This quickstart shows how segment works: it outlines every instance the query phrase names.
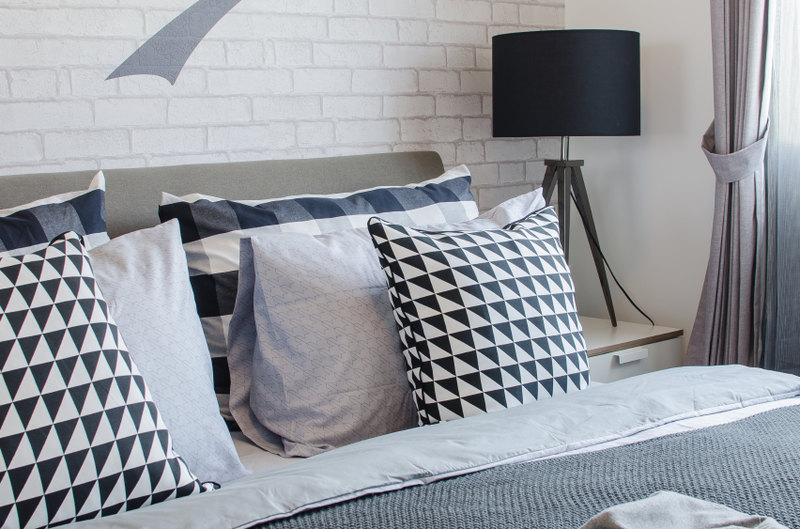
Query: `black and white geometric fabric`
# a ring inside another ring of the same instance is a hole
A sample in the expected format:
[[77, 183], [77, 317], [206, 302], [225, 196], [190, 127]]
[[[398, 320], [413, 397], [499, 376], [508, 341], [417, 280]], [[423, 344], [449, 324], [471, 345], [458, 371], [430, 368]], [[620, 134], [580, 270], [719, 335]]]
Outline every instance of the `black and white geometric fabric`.
[[213, 488], [198, 481], [172, 449], [172, 441], [138, 369], [134, 365], [95, 281], [85, 249], [76, 233], [66, 233], [43, 250], [20, 257], [0, 258], [0, 527], [35, 528], [104, 516]]
[[196, 303], [212, 358], [215, 385], [223, 416], [233, 423], [227, 406], [230, 389], [230, 377], [227, 362], [227, 342], [229, 325], [237, 294], [239, 266], [239, 244], [241, 239], [269, 233], [284, 232], [303, 233], [313, 235], [365, 227], [370, 217], [380, 215], [388, 220], [409, 225], [426, 225], [461, 222], [475, 218], [479, 211], [470, 190], [471, 176], [466, 166], [458, 166], [433, 179], [404, 186], [384, 186], [347, 193], [320, 195], [308, 195], [266, 200], [230, 200], [197, 194], [179, 197], [164, 193], [158, 213], [162, 222], [178, 218]]
[[573, 285], [560, 243], [557, 217], [552, 208], [545, 208], [504, 229], [480, 231], [421, 231], [372, 218], [368, 226], [388, 282], [390, 298], [399, 330], [410, 383], [414, 391], [421, 424], [429, 424], [498, 410], [586, 388], [589, 383], [589, 369], [582, 329], [577, 315]]

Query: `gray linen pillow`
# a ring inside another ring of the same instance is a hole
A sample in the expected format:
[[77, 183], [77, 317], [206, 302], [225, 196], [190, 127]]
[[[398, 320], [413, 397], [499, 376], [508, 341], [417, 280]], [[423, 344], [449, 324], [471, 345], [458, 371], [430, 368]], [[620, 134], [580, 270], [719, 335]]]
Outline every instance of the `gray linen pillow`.
[[[231, 373], [231, 411], [243, 434], [260, 447], [283, 456], [309, 456], [349, 443], [418, 425], [418, 421], [386, 285], [374, 247], [365, 228], [325, 234], [272, 233], [241, 240], [239, 289], [230, 328], [228, 361]], [[545, 205], [539, 190], [512, 199], [471, 221], [450, 225], [457, 229], [491, 229], [519, 219]]]
[[311, 234], [329, 233], [366, 226], [367, 220], [375, 214], [395, 222], [418, 225], [469, 220], [478, 216], [478, 209], [470, 189], [471, 175], [465, 166], [458, 166], [433, 179], [402, 186], [381, 186], [352, 192], [321, 195], [302, 195], [262, 200], [232, 200], [196, 194], [179, 197], [164, 193], [158, 213], [163, 222], [177, 217], [181, 225], [182, 239], [199, 313], [211, 354], [216, 388], [221, 411], [227, 420], [231, 420], [228, 404], [229, 394], [229, 370], [226, 358], [228, 325], [233, 311], [238, 286], [240, 238], [266, 233], [295, 232]]
[[175, 449], [202, 481], [225, 482], [248, 474], [239, 461], [229, 432], [220, 414], [214, 391], [209, 353], [196, 308], [187, 272], [186, 258], [181, 244], [178, 221], [174, 220], [155, 227], [129, 233], [93, 249], [89, 253], [96, 279], [134, 359], [148, 384], [152, 395], [173, 437]]

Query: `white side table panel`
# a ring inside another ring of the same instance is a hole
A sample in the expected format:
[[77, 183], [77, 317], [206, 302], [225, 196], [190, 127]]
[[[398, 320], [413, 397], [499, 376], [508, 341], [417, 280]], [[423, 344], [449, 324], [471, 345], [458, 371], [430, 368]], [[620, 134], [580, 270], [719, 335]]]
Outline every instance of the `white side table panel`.
[[682, 364], [683, 355], [682, 330], [678, 329], [619, 321], [617, 327], [612, 327], [609, 320], [580, 316], [589, 357], [590, 373], [592, 380], [600, 382], [609, 382], [657, 370], [678, 366]]

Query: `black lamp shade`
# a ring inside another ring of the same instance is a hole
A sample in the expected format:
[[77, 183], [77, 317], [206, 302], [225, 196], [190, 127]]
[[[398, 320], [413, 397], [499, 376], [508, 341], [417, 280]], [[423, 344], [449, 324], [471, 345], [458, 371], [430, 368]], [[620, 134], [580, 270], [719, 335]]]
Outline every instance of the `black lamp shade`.
[[616, 136], [640, 134], [640, 66], [639, 33], [619, 30], [554, 30], [504, 34], [493, 37], [493, 136], [500, 137], [571, 136]]

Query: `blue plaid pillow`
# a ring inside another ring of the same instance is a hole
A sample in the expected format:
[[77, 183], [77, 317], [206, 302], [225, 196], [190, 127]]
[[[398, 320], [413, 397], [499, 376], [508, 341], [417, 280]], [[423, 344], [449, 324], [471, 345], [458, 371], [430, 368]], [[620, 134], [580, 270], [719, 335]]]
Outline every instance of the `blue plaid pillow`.
[[12, 208], [0, 210], [0, 256], [15, 256], [27, 254], [45, 247], [56, 237], [71, 230], [84, 238], [85, 247], [90, 248], [109, 241], [106, 231], [105, 202], [105, 180], [102, 172], [98, 172], [87, 190], [64, 193]]
[[369, 218], [378, 215], [391, 221], [410, 225], [452, 223], [470, 220], [478, 215], [478, 209], [470, 189], [471, 177], [466, 167], [459, 166], [434, 179], [406, 186], [380, 187], [348, 193], [324, 195], [307, 195], [267, 200], [228, 200], [200, 195], [177, 197], [165, 193], [159, 211], [160, 220], [178, 219], [197, 306], [212, 356], [215, 384], [223, 415], [232, 421], [227, 405], [230, 381], [226, 355], [228, 327], [236, 298], [239, 268], [239, 241], [244, 238], [272, 232], [327, 233], [366, 226]]

